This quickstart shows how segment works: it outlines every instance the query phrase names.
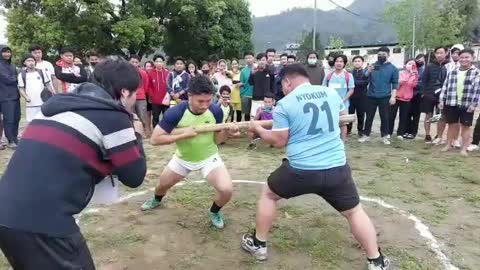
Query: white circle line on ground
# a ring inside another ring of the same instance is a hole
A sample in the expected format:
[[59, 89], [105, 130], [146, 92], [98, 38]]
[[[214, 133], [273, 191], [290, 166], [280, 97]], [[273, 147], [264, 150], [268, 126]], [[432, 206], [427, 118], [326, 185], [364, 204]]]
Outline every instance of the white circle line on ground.
[[[421, 237], [425, 239], [427, 244], [432, 252], [434, 252], [437, 257], [441, 262], [446, 270], [460, 270], [452, 264], [450, 259], [442, 252], [439, 241], [432, 234], [428, 226], [423, 223], [420, 219], [413, 215], [380, 199], [366, 197], [364, 196], [360, 196], [360, 200], [367, 202], [374, 203], [380, 206], [391, 210], [405, 217], [414, 222], [414, 226]], [[135, 197], [145, 195], [145, 194], [154, 190], [153, 188], [150, 189], [131, 193], [119, 198], [115, 204], [123, 202]], [[89, 208], [85, 210], [76, 217], [77, 224], [80, 220], [80, 219], [83, 214], [91, 214], [99, 212], [106, 209], [104, 206], [99, 208]], [[264, 185], [265, 182], [246, 180], [233, 180], [232, 183], [247, 184], [255, 184]], [[181, 186], [187, 183], [199, 184], [207, 182], [204, 180], [197, 180], [195, 181], [186, 181], [178, 183], [176, 186]]]

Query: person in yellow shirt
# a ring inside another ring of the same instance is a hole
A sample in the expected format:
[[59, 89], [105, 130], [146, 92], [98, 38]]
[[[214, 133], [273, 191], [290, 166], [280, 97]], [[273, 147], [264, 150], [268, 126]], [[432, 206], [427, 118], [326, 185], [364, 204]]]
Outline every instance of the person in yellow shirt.
[[235, 116], [234, 120], [232, 115], [232, 122], [236, 121], [237, 122], [241, 122], [242, 118], [242, 107], [241, 102], [240, 89], [243, 85], [240, 81], [241, 72], [239, 68], [239, 64], [238, 60], [234, 59], [233, 59], [231, 63], [232, 71], [232, 82], [233, 84], [231, 96], [231, 103], [233, 107]]

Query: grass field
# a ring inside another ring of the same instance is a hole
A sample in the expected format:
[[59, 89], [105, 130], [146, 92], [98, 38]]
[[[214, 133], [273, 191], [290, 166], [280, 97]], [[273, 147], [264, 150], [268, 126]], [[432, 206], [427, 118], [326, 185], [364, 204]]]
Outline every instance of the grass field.
[[[261, 189], [260, 185], [236, 184], [233, 201], [223, 210], [226, 217], [226, 228], [222, 231], [214, 231], [208, 223], [207, 214], [214, 192], [208, 185], [187, 182], [185, 186], [174, 188], [167, 198], [165, 208], [144, 214], [138, 208], [151, 194], [136, 197], [99, 212], [82, 215], [81, 227], [91, 247], [98, 269], [297, 269], [365, 269], [363, 253], [350, 235], [346, 221], [322, 200], [314, 196], [306, 196], [281, 203], [278, 220], [272, 232], [269, 262], [257, 263], [239, 249], [241, 234], [253, 229], [256, 203]], [[440, 241], [442, 250], [459, 269], [478, 270], [480, 254], [480, 179], [480, 154], [474, 154], [467, 158], [461, 157], [458, 152], [443, 154], [438, 147], [427, 146], [421, 141], [393, 141], [392, 146], [385, 146], [378, 141], [363, 145], [358, 144], [355, 137], [351, 137], [347, 145], [348, 158], [361, 195], [381, 199], [416, 216], [429, 226], [434, 236]], [[442, 269], [442, 265], [416, 230], [412, 221], [378, 205], [365, 202], [365, 207], [377, 227], [381, 247], [392, 258], [394, 269], [417, 270], [431, 270]], [[253, 151], [246, 151], [246, 139], [238, 139], [221, 146], [221, 154], [234, 179], [262, 181], [279, 165], [284, 152], [264, 145]], [[141, 190], [154, 187], [161, 171], [173, 154], [174, 146], [154, 147], [147, 144], [148, 174]], [[8, 150], [0, 153], [0, 173], [4, 170], [12, 152]], [[0, 258], [0, 269], [9, 269], [4, 259]], [[200, 174], [195, 173], [187, 178], [193, 180], [201, 180]], [[123, 189], [124, 193], [135, 192], [130, 189]]]

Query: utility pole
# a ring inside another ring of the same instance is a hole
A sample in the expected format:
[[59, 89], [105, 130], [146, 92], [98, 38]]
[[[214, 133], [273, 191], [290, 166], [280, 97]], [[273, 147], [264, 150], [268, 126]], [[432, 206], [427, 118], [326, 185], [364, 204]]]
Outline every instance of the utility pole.
[[415, 5], [413, 5], [413, 21], [412, 38], [412, 58], [415, 57], [415, 51], [416, 33], [416, 18]]
[[313, 31], [313, 35], [312, 45], [313, 51], [316, 51], [316, 34], [317, 16], [317, 0], [314, 0], [314, 14]]

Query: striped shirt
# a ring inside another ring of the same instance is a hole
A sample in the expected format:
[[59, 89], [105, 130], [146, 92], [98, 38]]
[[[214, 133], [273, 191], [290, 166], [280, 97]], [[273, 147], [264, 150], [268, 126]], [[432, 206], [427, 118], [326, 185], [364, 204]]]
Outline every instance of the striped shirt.
[[146, 164], [141, 143], [141, 138], [137, 138], [133, 128], [129, 113], [112, 100], [72, 94], [62, 95], [55, 96], [42, 106], [42, 113], [38, 114], [26, 129], [16, 151], [10, 161], [7, 169], [0, 182], [0, 226], [58, 237], [67, 236], [78, 231], [73, 215], [77, 214], [85, 208], [90, 200], [96, 184], [109, 175], [114, 174], [124, 184], [130, 187], [137, 187], [142, 183], [146, 172]]
[[479, 106], [480, 92], [480, 70], [473, 66], [469, 70], [468, 68], [466, 75], [464, 83], [463, 95], [460, 100], [457, 96], [458, 94], [457, 86], [458, 87], [459, 72], [459, 68], [455, 69], [448, 74], [446, 79], [441, 90], [440, 99], [445, 105], [450, 106], [459, 106], [467, 108], [471, 106], [475, 107], [475, 108]]

